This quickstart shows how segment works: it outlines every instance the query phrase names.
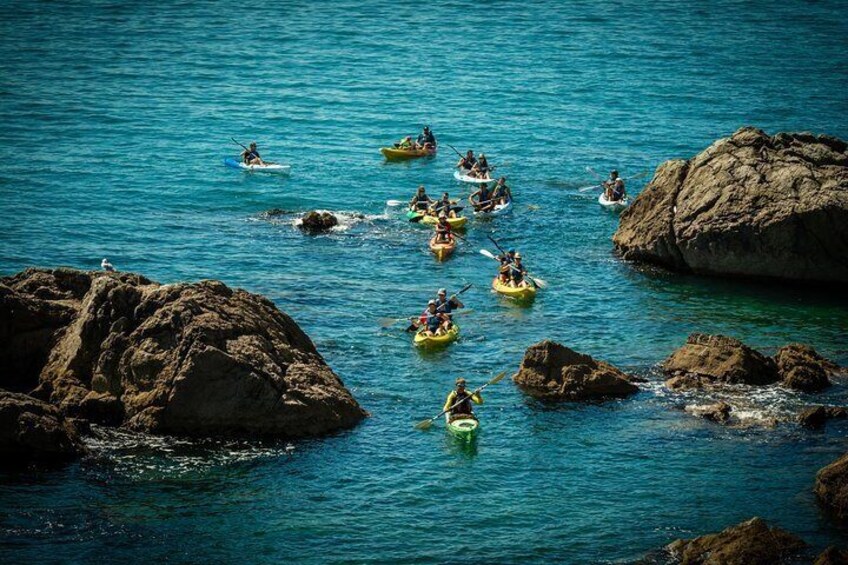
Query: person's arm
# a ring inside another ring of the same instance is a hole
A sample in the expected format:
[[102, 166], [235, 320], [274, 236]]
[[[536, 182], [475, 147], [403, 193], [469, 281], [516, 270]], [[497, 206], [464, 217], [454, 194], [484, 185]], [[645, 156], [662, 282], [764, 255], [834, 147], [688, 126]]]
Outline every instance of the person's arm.
[[479, 405], [484, 403], [483, 399], [480, 393], [479, 392], [474, 394], [470, 397], [473, 402]]
[[452, 391], [447, 397], [445, 404], [443, 407], [443, 411], [446, 411], [450, 409], [455, 402], [456, 396], [456, 392]]
[[464, 308], [464, 304], [455, 296], [450, 299], [454, 306], [452, 307], [457, 308]]

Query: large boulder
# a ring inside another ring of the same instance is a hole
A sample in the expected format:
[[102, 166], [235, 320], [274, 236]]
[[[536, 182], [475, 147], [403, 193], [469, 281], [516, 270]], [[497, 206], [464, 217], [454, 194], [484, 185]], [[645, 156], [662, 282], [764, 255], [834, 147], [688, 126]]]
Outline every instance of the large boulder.
[[838, 548], [834, 546], [830, 546], [823, 551], [816, 559], [812, 565], [848, 565], [848, 550]]
[[811, 347], [800, 344], [790, 344], [779, 349], [774, 358], [783, 385], [789, 388], [805, 392], [819, 392], [832, 385], [828, 377], [840, 372], [841, 368], [833, 362], [821, 356]]
[[311, 211], [304, 215], [300, 222], [299, 227], [304, 231], [311, 234], [315, 234], [328, 231], [338, 225], [338, 219], [332, 214], [328, 212]]
[[848, 452], [838, 459], [820, 470], [817, 474], [815, 482], [815, 492], [819, 500], [834, 516], [843, 521], [848, 521]]
[[684, 565], [772, 565], [784, 562], [800, 555], [806, 546], [805, 542], [796, 536], [777, 527], [770, 527], [761, 519], [756, 517], [725, 529], [718, 533], [701, 536], [690, 540], [679, 539], [666, 546], [667, 551]]
[[518, 372], [513, 377], [514, 382], [527, 393], [537, 398], [547, 400], [591, 400], [615, 397], [625, 397], [638, 391], [638, 387], [632, 383], [629, 376], [611, 365], [575, 351], [556, 342], [546, 340], [531, 346], [527, 349]]
[[[352, 426], [366, 414], [295, 322], [266, 299], [210, 280], [192, 284], [160, 285], [139, 277], [113, 273], [81, 273], [89, 285], [75, 298], [73, 319], [53, 337], [53, 344], [40, 370], [40, 386], [33, 393], [59, 407], [64, 414], [109, 425], [122, 425], [143, 431], [187, 435], [268, 435], [284, 437], [313, 436]], [[42, 271], [28, 271], [17, 276], [19, 293], [28, 299], [26, 277], [42, 277]]]
[[735, 339], [721, 335], [712, 335], [693, 333], [688, 337], [687, 342], [663, 362], [662, 369], [669, 379], [666, 384], [669, 388], [676, 389], [692, 388], [699, 386], [713, 386], [717, 384], [735, 384], [764, 385], [774, 383], [779, 379], [774, 361]]
[[803, 426], [814, 430], [823, 428], [828, 420], [835, 419], [843, 419], [848, 418], [848, 410], [844, 407], [823, 406], [818, 405], [806, 408], [799, 414], [798, 421]]
[[66, 461], [85, 453], [86, 449], [80, 439], [76, 429], [56, 408], [44, 402], [23, 394], [0, 390], [0, 462], [5, 466], [22, 465], [30, 462], [49, 463]]
[[729, 138], [721, 139], [689, 161], [668, 161], [658, 168], [652, 180], [623, 214], [613, 240], [616, 249], [625, 259], [657, 264], [674, 270], [706, 274], [787, 279], [801, 281], [848, 282], [848, 174], [848, 144], [835, 137], [782, 133], [770, 137], [759, 129], [741, 128]]

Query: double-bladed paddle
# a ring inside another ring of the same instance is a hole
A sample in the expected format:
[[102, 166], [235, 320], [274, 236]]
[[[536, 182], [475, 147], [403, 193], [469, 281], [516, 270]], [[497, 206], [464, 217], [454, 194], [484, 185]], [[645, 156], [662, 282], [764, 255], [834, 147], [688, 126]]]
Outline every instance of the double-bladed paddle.
[[[415, 425], [415, 429], [426, 430], [430, 428], [435, 420], [447, 413], [467, 399], [463, 397], [447, 409], [441, 412], [432, 418], [422, 421]], [[476, 389], [469, 394], [469, 397], [476, 395], [488, 386], [501, 381], [506, 376], [506, 372], [501, 372], [489, 381]]]
[[[547, 282], [542, 279], [537, 278], [533, 276], [527, 271], [527, 276], [537, 287], [541, 288], [545, 288], [548, 286]], [[484, 256], [494, 260], [500, 262], [499, 258], [487, 250], [482, 248], [479, 252]], [[512, 270], [517, 271], [520, 270], [510, 264], [509, 266]]]

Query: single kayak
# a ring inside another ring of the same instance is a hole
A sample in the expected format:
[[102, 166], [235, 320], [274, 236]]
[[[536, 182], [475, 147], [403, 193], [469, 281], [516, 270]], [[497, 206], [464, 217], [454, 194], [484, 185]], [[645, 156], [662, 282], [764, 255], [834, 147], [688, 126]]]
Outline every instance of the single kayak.
[[445, 346], [457, 340], [459, 335], [459, 327], [454, 323], [449, 330], [442, 335], [430, 336], [427, 335], [422, 331], [417, 332], [414, 337], [414, 344], [419, 347], [424, 348], [433, 348]]
[[473, 415], [456, 416], [449, 420], [446, 425], [448, 431], [459, 440], [470, 442], [475, 438], [480, 427], [479, 422]]
[[622, 199], [617, 201], [611, 201], [607, 199], [604, 193], [600, 193], [598, 200], [599, 204], [610, 210], [622, 210], [628, 206], [629, 202], [628, 198], [626, 196]]
[[451, 255], [457, 246], [455, 238], [448, 242], [435, 242], [435, 236], [429, 241], [429, 246], [432, 252], [435, 254], [438, 261], [442, 261]]
[[401, 160], [425, 157], [428, 156], [432, 156], [436, 154], [436, 149], [403, 149], [383, 147], [379, 150], [387, 160]]
[[495, 291], [514, 300], [522, 302], [527, 302], [531, 301], [536, 297], [537, 289], [533, 284], [523, 287], [514, 287], [504, 284], [500, 281], [499, 277], [495, 277], [492, 282], [492, 286]]
[[498, 179], [492, 178], [484, 178], [472, 177], [457, 170], [456, 170], [453, 175], [456, 180], [467, 183], [474, 184], [489, 183], [494, 182]]
[[512, 206], [512, 201], [510, 200], [505, 203], [496, 205], [493, 210], [485, 211], [475, 211], [474, 214], [476, 216], [493, 216], [506, 214], [510, 210]]
[[234, 158], [224, 158], [224, 164], [229, 167], [246, 171], [282, 174], [288, 174], [291, 169], [290, 165], [275, 164], [271, 163], [263, 165], [248, 165]]

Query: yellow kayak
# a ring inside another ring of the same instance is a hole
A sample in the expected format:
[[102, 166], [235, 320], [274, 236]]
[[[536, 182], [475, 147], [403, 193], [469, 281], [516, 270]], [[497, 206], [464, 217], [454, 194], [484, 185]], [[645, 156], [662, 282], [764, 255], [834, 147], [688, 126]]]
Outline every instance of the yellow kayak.
[[441, 262], [452, 254], [456, 247], [456, 240], [454, 239], [447, 243], [440, 242], [436, 243], [435, 236], [429, 241], [429, 246], [432, 252], [436, 255], [436, 259]]
[[459, 331], [459, 327], [454, 323], [448, 331], [441, 335], [435, 336], [426, 336], [422, 330], [414, 335], [414, 345], [424, 348], [437, 347], [449, 344], [458, 339]]
[[[459, 217], [451, 218], [447, 218], [447, 222], [452, 228], [457, 229], [463, 228], [467, 222], [467, 217]], [[438, 223], [438, 217], [431, 215], [425, 215], [422, 219], [420, 223], [425, 224], [434, 225]]]
[[495, 291], [517, 301], [528, 302], [534, 299], [538, 290], [535, 286], [531, 285], [524, 287], [513, 287], [502, 283], [498, 277], [495, 277], [492, 283], [492, 286]]
[[379, 150], [387, 160], [400, 160], [424, 157], [428, 156], [435, 155], [435, 149], [431, 150], [425, 149], [403, 149], [384, 147]]

